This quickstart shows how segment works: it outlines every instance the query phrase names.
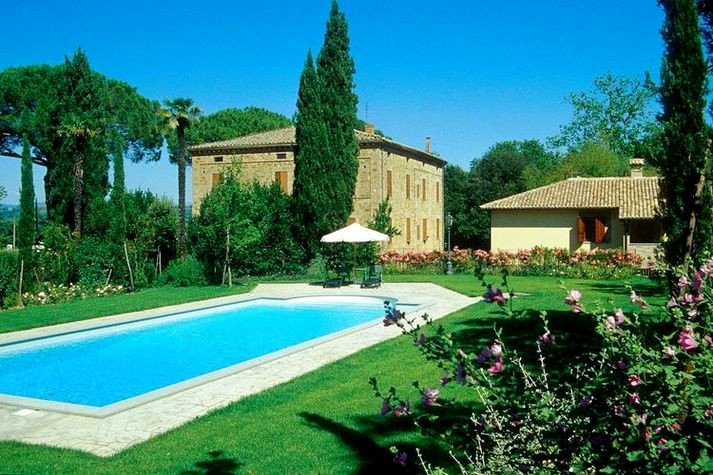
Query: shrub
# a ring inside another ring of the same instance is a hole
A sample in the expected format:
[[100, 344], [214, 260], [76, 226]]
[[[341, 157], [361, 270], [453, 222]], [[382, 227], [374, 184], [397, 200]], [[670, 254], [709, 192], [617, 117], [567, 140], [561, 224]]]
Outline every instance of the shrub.
[[23, 303], [27, 305], [39, 305], [61, 303], [77, 299], [83, 299], [89, 297], [98, 297], [117, 294], [125, 292], [125, 287], [121, 285], [100, 285], [96, 287], [84, 287], [80, 284], [58, 285], [49, 282], [45, 282], [39, 286], [39, 291], [23, 293]]
[[[713, 259], [692, 274], [680, 276], [679, 290], [655, 317], [643, 319], [635, 312], [627, 314], [619, 306], [588, 313], [581, 303], [581, 292], [571, 288], [564, 300], [581, 326], [592, 329], [589, 338], [592, 350], [584, 351], [579, 341], [563, 353], [559, 346], [559, 336], [550, 331], [546, 312], [541, 312], [542, 331], [531, 336], [536, 349], [531, 362], [505, 345], [498, 330], [490, 344], [473, 353], [466, 353], [456, 346], [453, 336], [424, 316], [423, 324], [388, 306], [384, 325], [399, 325], [428, 359], [434, 361], [445, 372], [437, 384], [414, 383], [421, 404], [413, 404], [393, 388], [383, 393], [374, 377], [370, 380], [385, 417], [412, 417], [425, 434], [450, 444], [452, 453], [461, 454], [464, 473], [709, 473], [713, 468], [713, 380], [713, 322], [711, 318], [713, 298]], [[483, 299], [498, 306], [506, 318], [524, 319], [526, 314], [513, 312], [508, 293], [489, 285]], [[475, 398], [461, 401], [441, 397], [441, 387], [454, 384], [471, 389]], [[556, 375], [548, 374], [546, 361], [567, 355], [567, 371]], [[628, 302], [644, 310], [649, 304], [632, 289]], [[398, 462], [409, 459], [397, 449]]]
[[14, 250], [0, 250], [0, 309], [5, 308], [7, 300], [17, 291], [17, 285], [19, 277], [19, 261], [18, 252]]
[[200, 286], [207, 285], [204, 266], [198, 259], [193, 256], [188, 256], [182, 259], [176, 259], [170, 263], [161, 275], [158, 280], [159, 285], [179, 287]]
[[114, 244], [105, 239], [94, 237], [85, 237], [79, 241], [75, 258], [75, 268], [77, 269], [78, 283], [84, 287], [91, 288], [106, 285], [110, 272], [115, 267], [116, 255]]

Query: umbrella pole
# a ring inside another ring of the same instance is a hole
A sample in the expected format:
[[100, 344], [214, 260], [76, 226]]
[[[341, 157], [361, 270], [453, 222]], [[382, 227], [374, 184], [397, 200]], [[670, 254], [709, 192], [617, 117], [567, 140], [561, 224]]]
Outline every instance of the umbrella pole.
[[353, 272], [356, 272], [356, 263], [357, 265], [356, 258], [356, 242], [353, 242]]

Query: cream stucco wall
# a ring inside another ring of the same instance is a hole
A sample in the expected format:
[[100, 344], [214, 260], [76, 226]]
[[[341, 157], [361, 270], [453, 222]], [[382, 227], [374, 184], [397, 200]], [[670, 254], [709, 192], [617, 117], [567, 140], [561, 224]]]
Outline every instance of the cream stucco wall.
[[[623, 224], [618, 217], [618, 210], [491, 210], [491, 250], [509, 250], [530, 249], [536, 246], [552, 248], [564, 248], [571, 251], [582, 250], [589, 250], [595, 248], [623, 248], [624, 228]], [[577, 219], [580, 215], [585, 216], [609, 216], [609, 222], [608, 237], [607, 242], [601, 243], [585, 242], [579, 243], [577, 237]]]
[[[389, 189], [388, 176], [391, 176], [391, 195], [389, 199], [392, 206], [392, 223], [401, 233], [383, 247], [392, 250], [440, 250], [444, 248], [443, 215], [443, 166], [437, 163], [428, 163], [414, 157], [381, 148], [361, 148], [359, 155], [359, 165], [352, 218], [365, 226], [371, 220], [379, 205], [387, 197]], [[199, 213], [201, 202], [213, 186], [213, 176], [226, 172], [234, 163], [238, 163], [240, 180], [244, 182], [257, 181], [264, 184], [273, 182], [277, 171], [287, 172], [287, 189], [291, 193], [294, 177], [294, 155], [290, 149], [271, 152], [247, 153], [236, 155], [220, 155], [222, 161], [217, 162], [214, 155], [193, 157], [192, 200], [192, 211], [194, 215]], [[411, 190], [406, 191], [407, 175]], [[277, 158], [278, 153], [285, 154], [285, 158]], [[423, 233], [424, 219], [427, 232]], [[410, 234], [406, 224], [410, 223]]]

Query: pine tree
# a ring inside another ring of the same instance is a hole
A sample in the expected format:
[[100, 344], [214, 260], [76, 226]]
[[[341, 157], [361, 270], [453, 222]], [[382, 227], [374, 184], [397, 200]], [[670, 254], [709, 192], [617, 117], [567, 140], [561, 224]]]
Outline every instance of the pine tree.
[[330, 200], [334, 194], [330, 173], [327, 140], [327, 131], [322, 115], [318, 81], [311, 53], [309, 51], [301, 77], [298, 94], [297, 111], [295, 118], [296, 134], [295, 175], [293, 187], [292, 207], [295, 218], [295, 233], [308, 255], [313, 255], [316, 251], [316, 246], [320, 236], [334, 230], [325, 213], [331, 206]]
[[664, 243], [664, 251], [667, 262], [672, 265], [682, 265], [689, 256], [695, 256], [706, 247], [713, 231], [711, 188], [706, 185], [708, 170], [708, 136], [704, 118], [707, 69], [702, 49], [697, 10], [693, 0], [660, 0], [666, 14], [662, 34], [666, 46], [661, 75], [661, 98], [663, 109], [660, 119], [663, 124], [663, 152], [655, 161], [661, 172], [661, 218], [667, 238]]
[[30, 145], [26, 135], [24, 136], [21, 169], [20, 211], [18, 225], [18, 246], [21, 258], [25, 263], [25, 268], [29, 269], [31, 263], [32, 251], [32, 247], [35, 243], [35, 197], [33, 177], [32, 161], [30, 151]]
[[354, 91], [353, 76], [355, 72], [354, 62], [350, 55], [350, 43], [346, 18], [334, 0], [326, 27], [324, 43], [317, 59], [317, 75], [319, 82], [320, 101], [323, 121], [326, 127], [328, 144], [326, 151], [330, 161], [323, 173], [323, 183], [331, 183], [334, 194], [331, 198], [330, 206], [325, 211], [325, 220], [329, 225], [328, 231], [332, 231], [346, 224], [348, 218], [352, 211], [358, 168], [358, 144], [354, 131], [357, 124], [356, 116], [358, 99]]

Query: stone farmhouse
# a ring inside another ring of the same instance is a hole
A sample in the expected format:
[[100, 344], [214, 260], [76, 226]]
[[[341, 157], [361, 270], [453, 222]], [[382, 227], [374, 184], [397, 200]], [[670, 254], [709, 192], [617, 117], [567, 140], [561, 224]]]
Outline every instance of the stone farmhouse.
[[[427, 137], [425, 150], [420, 150], [394, 141], [375, 134], [373, 126], [367, 125], [364, 131], [354, 130], [359, 143], [359, 166], [352, 214], [348, 221], [367, 225], [383, 200], [388, 199], [392, 206], [392, 223], [402, 233], [394, 238], [385, 247], [390, 250], [442, 250], [444, 246], [443, 170], [446, 162], [430, 152], [430, 141]], [[286, 193], [292, 193], [294, 175], [295, 127], [289, 127], [240, 137], [229, 140], [196, 145], [188, 148], [192, 158], [192, 214], [198, 214], [203, 199], [233, 163], [239, 162], [239, 179], [244, 182], [256, 181], [263, 184], [277, 182]]]
[[631, 159], [631, 177], [572, 178], [484, 204], [480, 207], [491, 211], [491, 249], [496, 250], [508, 250], [529, 249], [536, 246], [563, 248], [572, 251], [600, 248], [619, 248], [640, 254], [645, 258], [651, 257], [661, 238], [662, 228], [656, 217], [659, 193], [659, 177], [643, 177], [643, 159]]

